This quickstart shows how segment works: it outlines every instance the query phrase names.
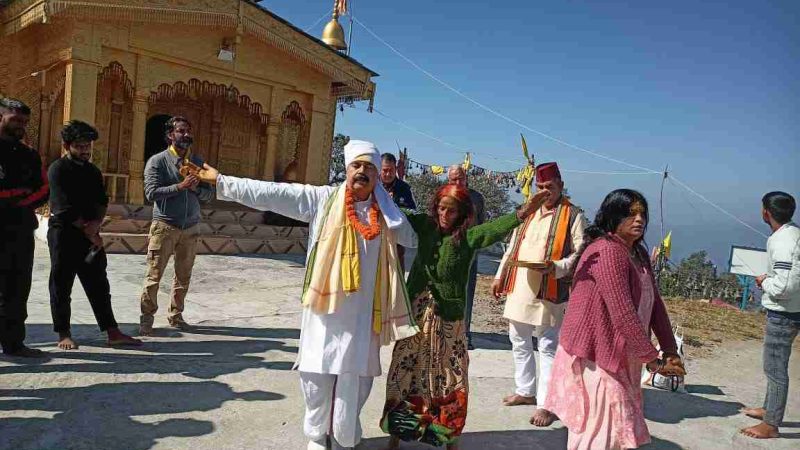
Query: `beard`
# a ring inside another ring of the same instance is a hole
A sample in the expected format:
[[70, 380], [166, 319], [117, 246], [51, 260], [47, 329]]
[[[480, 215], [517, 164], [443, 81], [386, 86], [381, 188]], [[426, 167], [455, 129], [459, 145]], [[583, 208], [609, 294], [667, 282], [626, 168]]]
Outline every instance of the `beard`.
[[193, 143], [193, 138], [189, 136], [183, 136], [174, 142], [175, 147], [176, 147], [182, 150], [188, 150], [191, 146]]

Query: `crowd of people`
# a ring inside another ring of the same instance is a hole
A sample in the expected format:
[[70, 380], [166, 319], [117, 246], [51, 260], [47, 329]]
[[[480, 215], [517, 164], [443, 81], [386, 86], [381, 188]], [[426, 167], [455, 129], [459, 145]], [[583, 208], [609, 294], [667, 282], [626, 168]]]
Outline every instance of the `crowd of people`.
[[[493, 295], [504, 300], [513, 357], [515, 392], [501, 400], [506, 406], [535, 405], [530, 424], [544, 428], [559, 419], [567, 428], [569, 449], [630, 449], [651, 442], [644, 415], [641, 382], [642, 368], [667, 376], [686, 375], [643, 240], [650, 219], [647, 199], [636, 190], [617, 189], [607, 195], [590, 225], [581, 210], [564, 193], [564, 184], [556, 162], [536, 166], [536, 192], [513, 212], [486, 221], [483, 197], [468, 187], [467, 173], [460, 165], [449, 167], [448, 183], [438, 189], [429, 205], [416, 205], [410, 187], [397, 176], [397, 160], [366, 141], [351, 140], [344, 148], [346, 179], [341, 186], [316, 186], [245, 179], [220, 173], [191, 152], [192, 128], [188, 118], [172, 117], [164, 130], [168, 148], [148, 160], [144, 173], [146, 198], [154, 203], [141, 301], [140, 336], [152, 336], [159, 284], [169, 259], [174, 256], [175, 272], [167, 323], [180, 330], [192, 329], [182, 316], [195, 258], [201, 204], [213, 197], [309, 223], [309, 249], [301, 300], [303, 307], [297, 364], [305, 410], [303, 425], [309, 449], [354, 448], [362, 437], [360, 413], [381, 370], [379, 347], [393, 344], [392, 360], [386, 376], [385, 404], [379, 426], [390, 435], [389, 448], [398, 448], [404, 440], [457, 449], [466, 423], [469, 401], [469, 350], [473, 348], [470, 325], [477, 272], [476, 251], [511, 237], [492, 285]], [[24, 346], [26, 309], [33, 267], [35, 210], [49, 201], [50, 298], [54, 328], [61, 350], [79, 348], [70, 332], [71, 290], [76, 276], [80, 279], [101, 330], [107, 333], [109, 345], [141, 345], [142, 341], [121, 333], [113, 314], [101, 228], [108, 203], [100, 171], [91, 161], [92, 145], [99, 135], [90, 124], [73, 120], [62, 129], [63, 155], [45, 170], [36, 151], [22, 143], [31, 109], [15, 99], [1, 99], [0, 112], [0, 343], [5, 354], [17, 357], [40, 357], [43, 351]], [[800, 229], [791, 221], [796, 203], [787, 193], [773, 192], [763, 198], [762, 215], [774, 232], [768, 241], [769, 271], [756, 280], [764, 291], [763, 303], [768, 312], [763, 364], [768, 383], [763, 407], [743, 411], [762, 422], [741, 432], [755, 438], [777, 437], [788, 395], [788, 358], [800, 325]], [[417, 251], [406, 277], [403, 256], [408, 247]]]

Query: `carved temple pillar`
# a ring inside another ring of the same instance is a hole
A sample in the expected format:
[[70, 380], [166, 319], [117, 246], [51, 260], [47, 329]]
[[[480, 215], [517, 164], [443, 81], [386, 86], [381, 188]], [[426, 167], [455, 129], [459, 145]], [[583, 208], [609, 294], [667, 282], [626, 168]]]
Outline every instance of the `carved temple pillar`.
[[133, 110], [131, 140], [131, 149], [129, 163], [129, 180], [128, 197], [130, 203], [139, 205], [144, 204], [144, 187], [143, 172], [145, 164], [145, 141], [147, 116], [149, 105], [146, 97], [138, 96], [133, 99]]
[[274, 120], [271, 115], [267, 128], [267, 139], [265, 164], [263, 171], [263, 180], [273, 181], [275, 176], [277, 157], [279, 150], [279, 144], [280, 122]]
[[52, 107], [50, 97], [46, 95], [42, 95], [40, 106], [41, 107], [40, 120], [39, 140], [38, 145], [38, 151], [45, 161], [45, 163], [49, 163], [51, 124], [51, 111]]
[[97, 89], [98, 66], [95, 63], [72, 60], [67, 63], [66, 70], [66, 74], [64, 100], [64, 122], [72, 120], [79, 120], [91, 123], [95, 123], [95, 112]]
[[307, 149], [303, 149], [307, 154], [305, 177], [307, 183], [321, 185], [328, 184], [329, 178], [330, 157], [336, 113], [336, 100], [331, 98], [314, 97], [313, 112], [310, 118], [310, 129]]

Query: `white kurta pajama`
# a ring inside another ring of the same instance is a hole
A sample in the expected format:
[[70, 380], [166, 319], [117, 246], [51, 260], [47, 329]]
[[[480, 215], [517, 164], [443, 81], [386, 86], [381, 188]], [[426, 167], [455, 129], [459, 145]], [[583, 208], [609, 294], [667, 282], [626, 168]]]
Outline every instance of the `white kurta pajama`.
[[[512, 352], [515, 369], [516, 394], [526, 397], [536, 397], [538, 405], [543, 405], [546, 398], [551, 370], [558, 344], [558, 338], [567, 303], [557, 304], [538, 298], [543, 277], [540, 272], [519, 267], [513, 291], [507, 295], [503, 316], [509, 320], [509, 338], [512, 344]], [[535, 214], [524, 233], [524, 239], [519, 248], [518, 261], [544, 261], [546, 257], [547, 240], [552, 221], [556, 220], [555, 215], [556, 208], [548, 210], [542, 207]], [[562, 278], [570, 274], [577, 261], [577, 251], [582, 244], [587, 223], [584, 215], [581, 211], [576, 217], [570, 232], [572, 253], [563, 259], [553, 261], [556, 279]], [[502, 279], [507, 264], [513, 250], [510, 244], [502, 259], [495, 280]], [[538, 350], [540, 361], [537, 380], [537, 368], [532, 337], [537, 337]], [[521, 228], [517, 228], [512, 235], [511, 242], [515, 240]]]
[[[373, 298], [381, 238], [365, 241], [359, 234], [357, 240], [359, 252], [361, 285], [358, 292], [350, 294], [337, 310], [330, 314], [316, 314], [309, 307], [303, 310], [299, 351], [296, 366], [300, 370], [301, 387], [306, 405], [304, 432], [309, 439], [317, 441], [323, 440], [332, 426], [335, 442], [344, 447], [353, 447], [361, 440], [360, 412], [369, 394], [374, 377], [381, 374], [379, 351], [381, 338], [373, 331]], [[324, 213], [323, 209], [328, 198], [336, 191], [336, 187], [266, 182], [220, 175], [217, 184], [217, 195], [220, 200], [235, 201], [258, 210], [269, 210], [310, 224], [308, 250], [314, 249], [319, 228], [323, 225]], [[417, 247], [417, 236], [402, 214], [403, 223], [391, 230], [398, 244], [407, 247]], [[371, 200], [355, 203], [356, 213], [362, 222], [367, 223]], [[318, 255], [319, 258], [334, 256]]]

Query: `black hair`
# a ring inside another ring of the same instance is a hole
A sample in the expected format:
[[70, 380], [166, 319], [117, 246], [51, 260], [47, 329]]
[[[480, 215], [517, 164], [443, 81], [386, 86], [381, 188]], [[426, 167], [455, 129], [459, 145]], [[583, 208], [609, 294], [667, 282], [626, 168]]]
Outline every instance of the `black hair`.
[[596, 214], [594, 221], [585, 231], [583, 249], [596, 240], [605, 237], [609, 234], [615, 233], [619, 225], [627, 218], [631, 216], [631, 209], [636, 204], [640, 204], [643, 209], [642, 214], [645, 221], [642, 237], [633, 245], [640, 262], [649, 264], [647, 257], [647, 251], [644, 246], [643, 242], [649, 220], [649, 209], [646, 199], [640, 192], [630, 189], [618, 189], [609, 193], [605, 198]]
[[26, 115], [30, 115], [31, 111], [30, 107], [21, 101], [13, 98], [2, 98], [0, 101], [0, 113], [5, 112], [12, 112]]
[[779, 191], [774, 191], [766, 194], [762, 199], [762, 204], [764, 209], [767, 210], [775, 221], [782, 225], [790, 222], [796, 209], [796, 204], [795, 200], [790, 194]]
[[390, 162], [396, 165], [397, 161], [397, 160], [395, 156], [391, 153], [382, 153], [381, 158], [382, 162]]
[[170, 133], [174, 131], [178, 123], [185, 123], [191, 126], [191, 122], [187, 118], [183, 116], [174, 116], [166, 121], [165, 126], [165, 138]]
[[96, 141], [99, 137], [98, 132], [93, 126], [85, 122], [78, 120], [70, 120], [63, 128], [61, 132], [61, 137], [64, 144], [68, 146], [77, 141], [90, 141], [88, 142]]

